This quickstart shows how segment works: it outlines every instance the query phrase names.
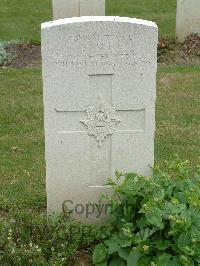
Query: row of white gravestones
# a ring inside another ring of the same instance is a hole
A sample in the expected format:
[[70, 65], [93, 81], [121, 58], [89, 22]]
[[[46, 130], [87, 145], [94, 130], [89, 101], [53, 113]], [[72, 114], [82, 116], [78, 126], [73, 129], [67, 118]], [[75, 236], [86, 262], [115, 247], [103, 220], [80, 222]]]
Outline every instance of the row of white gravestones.
[[[53, 16], [54, 20], [58, 19], [85, 16], [105, 16], [105, 0], [52, 0], [53, 8]], [[177, 0], [177, 9], [176, 30], [177, 40], [181, 42], [184, 41], [187, 36], [193, 33], [197, 33], [200, 34], [200, 0]]]
[[187, 36], [188, 36], [193, 33], [196, 34], [200, 34], [200, 0], [177, 0], [177, 8], [176, 31], [177, 39], [179, 42], [183, 42]]
[[98, 202], [99, 195], [110, 189], [104, 187], [108, 177], [114, 177], [116, 169], [125, 172], [135, 172], [145, 175], [151, 175], [151, 170], [149, 166], [154, 166], [154, 140], [157, 56], [157, 26], [152, 22], [128, 18], [112, 17], [82, 17], [76, 18], [59, 20], [42, 24], [42, 46], [44, 101], [46, 149], [46, 166], [48, 213], [62, 211], [63, 202], [68, 203], [68, 207], [73, 210], [74, 217], [81, 221], [92, 222], [101, 221], [106, 213], [106, 205], [99, 208], [87, 204], [91, 202]]
[[75, 17], [86, 16], [104, 16], [105, 14], [105, 0], [52, 0], [53, 8], [53, 16], [54, 20], [59, 19]]

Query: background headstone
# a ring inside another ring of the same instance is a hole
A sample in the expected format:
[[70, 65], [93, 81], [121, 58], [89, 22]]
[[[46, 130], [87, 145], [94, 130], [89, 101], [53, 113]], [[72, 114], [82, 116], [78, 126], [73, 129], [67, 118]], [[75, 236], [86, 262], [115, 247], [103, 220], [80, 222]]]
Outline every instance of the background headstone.
[[152, 175], [150, 167], [154, 165], [154, 140], [157, 56], [157, 26], [152, 22], [128, 18], [110, 17], [82, 17], [78, 18], [59, 20], [42, 24], [43, 85], [44, 89], [45, 130], [46, 144], [46, 165], [48, 213], [61, 211], [64, 200], [71, 200], [69, 207], [77, 210], [75, 217], [80, 220], [90, 222], [103, 219], [95, 219], [95, 214], [87, 219], [85, 211], [81, 213], [81, 204], [85, 206], [89, 202], [97, 202], [99, 195], [108, 190], [103, 187], [106, 183], [108, 177], [114, 177], [116, 169], [123, 172], [136, 172], [146, 175]]
[[177, 9], [176, 28], [176, 33], [177, 39], [179, 42], [183, 42], [187, 36], [188, 36], [193, 33], [197, 33], [200, 34], [200, 0], [177, 0]]
[[84, 16], [104, 16], [105, 14], [105, 0], [52, 0], [53, 8], [53, 16], [54, 20], [59, 19], [75, 17]]

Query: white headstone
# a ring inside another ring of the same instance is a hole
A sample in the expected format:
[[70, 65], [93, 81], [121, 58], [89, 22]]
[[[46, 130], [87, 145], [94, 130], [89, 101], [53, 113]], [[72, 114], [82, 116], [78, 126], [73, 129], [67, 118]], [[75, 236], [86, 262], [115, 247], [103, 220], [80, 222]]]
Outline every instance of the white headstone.
[[[75, 210], [74, 214], [77, 219], [89, 222], [95, 221], [97, 214], [86, 217], [86, 203], [91, 202], [98, 202], [98, 198], [101, 193], [107, 190], [102, 186], [106, 184], [108, 177], [114, 177], [116, 169], [123, 172], [135, 172], [145, 175], [152, 175], [150, 167], [154, 165], [154, 140], [156, 85], [157, 53], [157, 26], [152, 22], [128, 18], [110, 17], [82, 17], [80, 18], [66, 19], [42, 24], [43, 85], [44, 89], [45, 130], [46, 144], [46, 166], [48, 213], [61, 211], [63, 202], [69, 200], [69, 208]], [[81, 208], [80, 204], [84, 205], [84, 212], [79, 215]]]
[[177, 39], [179, 42], [183, 42], [187, 36], [188, 36], [193, 33], [197, 33], [200, 34], [200, 0], [177, 0], [177, 10], [176, 27], [176, 31]]
[[53, 8], [53, 16], [54, 20], [59, 19], [75, 17], [86, 16], [104, 16], [105, 14], [105, 0], [52, 0]]

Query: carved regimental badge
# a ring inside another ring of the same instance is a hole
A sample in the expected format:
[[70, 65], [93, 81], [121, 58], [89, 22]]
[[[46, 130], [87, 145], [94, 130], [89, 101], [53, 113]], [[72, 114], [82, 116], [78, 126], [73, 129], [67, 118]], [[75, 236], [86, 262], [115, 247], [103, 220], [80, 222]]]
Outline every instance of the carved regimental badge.
[[97, 140], [97, 141], [100, 147], [101, 146], [105, 140], [107, 136], [112, 135], [115, 131], [115, 125], [119, 123], [120, 121], [117, 117], [115, 113], [116, 113], [116, 109], [112, 106], [109, 105], [105, 103], [102, 103], [96, 106], [90, 105], [89, 105], [86, 110], [85, 112], [85, 116], [83, 120], [81, 120], [81, 124], [82, 123], [86, 126], [88, 133], [89, 136], [94, 136]]

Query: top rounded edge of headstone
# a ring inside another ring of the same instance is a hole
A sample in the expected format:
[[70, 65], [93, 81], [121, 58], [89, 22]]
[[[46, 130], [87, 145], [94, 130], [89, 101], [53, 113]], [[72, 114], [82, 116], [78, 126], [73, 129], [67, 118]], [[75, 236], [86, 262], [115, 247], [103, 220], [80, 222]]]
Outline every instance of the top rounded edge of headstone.
[[41, 25], [41, 29], [44, 29], [62, 25], [74, 23], [93, 22], [115, 22], [128, 23], [142, 25], [144, 26], [158, 28], [155, 22], [150, 21], [141, 19], [132, 18], [128, 17], [110, 16], [84, 16], [80, 17], [75, 17], [62, 19], [46, 22], [42, 23]]

